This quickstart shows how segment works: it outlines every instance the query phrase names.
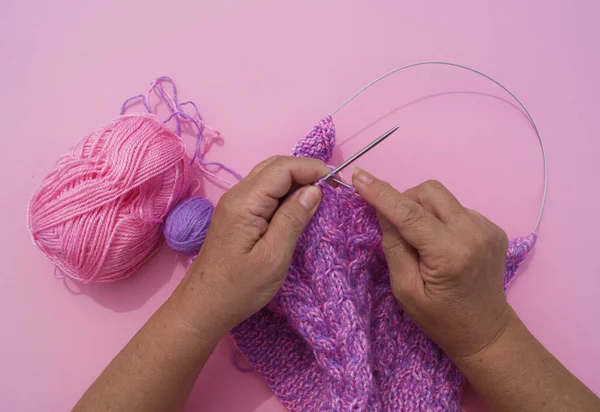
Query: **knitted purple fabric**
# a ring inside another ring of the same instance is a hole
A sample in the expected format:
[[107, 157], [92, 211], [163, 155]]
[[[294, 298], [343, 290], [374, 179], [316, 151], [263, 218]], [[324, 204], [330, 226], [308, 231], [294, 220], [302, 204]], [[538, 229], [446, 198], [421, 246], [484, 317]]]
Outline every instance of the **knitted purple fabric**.
[[[232, 330], [232, 336], [238, 348], [264, 378], [284, 405], [292, 411], [459, 411], [462, 375], [440, 348], [427, 337], [400, 309], [391, 292], [387, 267], [381, 246], [381, 234], [374, 210], [353, 191], [341, 188], [336, 190], [325, 184], [323, 188], [323, 199], [318, 211], [299, 241], [287, 279], [271, 304]], [[335, 128], [331, 117], [326, 117], [303, 139], [299, 141], [292, 152], [293, 156], [308, 156], [328, 161], [335, 143]], [[505, 272], [505, 284], [509, 285], [520, 265], [535, 244], [536, 235], [510, 241]]]

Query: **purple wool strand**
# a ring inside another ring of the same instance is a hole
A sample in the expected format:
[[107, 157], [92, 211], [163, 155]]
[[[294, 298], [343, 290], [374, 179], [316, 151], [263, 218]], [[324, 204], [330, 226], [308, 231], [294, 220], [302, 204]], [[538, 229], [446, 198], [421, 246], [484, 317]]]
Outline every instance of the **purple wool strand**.
[[180, 252], [191, 254], [197, 254], [201, 248], [205, 240], [208, 229], [213, 215], [214, 207], [210, 201], [200, 196], [196, 196], [187, 199], [177, 205], [170, 213], [165, 221], [164, 230], [164, 234], [168, 245], [173, 249]]
[[[202, 156], [201, 149], [204, 137], [205, 124], [196, 104], [191, 101], [179, 102], [177, 88], [174, 81], [169, 76], [161, 76], [152, 83], [149, 90], [146, 95], [138, 95], [128, 98], [123, 104], [120, 111], [121, 115], [125, 114], [129, 106], [134, 102], [140, 101], [143, 105], [148, 113], [153, 113], [150, 106], [150, 95], [154, 92], [166, 106], [171, 114], [162, 122], [166, 124], [174, 118], [176, 125], [176, 134], [181, 137], [182, 135], [182, 121], [186, 121], [194, 127], [196, 134], [196, 149], [191, 162], [197, 161], [201, 166], [206, 167], [212, 166], [226, 171], [238, 180], [242, 180], [242, 176], [234, 170], [218, 162], [205, 162]], [[185, 106], [191, 106], [194, 110], [194, 116], [188, 115], [183, 108]], [[171, 85], [172, 92], [168, 93], [163, 86], [163, 82]]]

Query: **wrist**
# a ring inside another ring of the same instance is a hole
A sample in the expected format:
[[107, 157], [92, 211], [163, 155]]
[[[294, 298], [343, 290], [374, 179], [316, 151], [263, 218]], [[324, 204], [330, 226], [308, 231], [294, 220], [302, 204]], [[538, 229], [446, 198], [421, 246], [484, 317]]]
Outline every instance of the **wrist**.
[[199, 337], [209, 342], [218, 342], [235, 324], [229, 321], [218, 294], [201, 284], [196, 280], [187, 274], [169, 299], [169, 303], [181, 324], [193, 331]]
[[471, 354], [461, 356], [451, 357], [455, 364], [462, 370], [477, 368], [486, 367], [507, 355], [510, 351], [515, 341], [515, 337], [524, 330], [524, 325], [509, 304], [498, 320], [498, 324], [495, 332], [487, 344], [475, 352]]

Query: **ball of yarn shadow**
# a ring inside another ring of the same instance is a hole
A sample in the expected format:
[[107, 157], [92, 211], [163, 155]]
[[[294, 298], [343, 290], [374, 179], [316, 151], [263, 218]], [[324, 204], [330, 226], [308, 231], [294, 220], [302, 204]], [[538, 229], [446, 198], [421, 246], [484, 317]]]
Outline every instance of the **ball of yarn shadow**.
[[52, 262], [58, 271], [69, 277], [86, 282], [106, 282], [128, 277], [157, 251], [162, 241], [162, 224], [169, 210], [186, 196], [189, 184], [190, 169], [182, 140], [152, 115], [134, 114], [119, 117], [82, 139], [68, 152], [58, 160], [54, 169], [44, 180], [29, 204], [28, 225], [34, 242]]
[[180, 252], [192, 254], [197, 254], [204, 243], [214, 210], [212, 203], [208, 200], [200, 196], [196, 196], [185, 200], [176, 206], [169, 214], [165, 222], [164, 231], [166, 242], [173, 249]]

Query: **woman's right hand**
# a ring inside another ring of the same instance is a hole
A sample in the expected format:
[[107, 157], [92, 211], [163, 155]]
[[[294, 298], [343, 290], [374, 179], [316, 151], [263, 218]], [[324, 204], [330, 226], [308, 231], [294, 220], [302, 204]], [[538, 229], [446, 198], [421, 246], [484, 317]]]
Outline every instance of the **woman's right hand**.
[[428, 181], [403, 193], [397, 191], [387, 183], [358, 168], [354, 171], [353, 182], [358, 193], [370, 204], [376, 208], [383, 235], [382, 244], [388, 263], [393, 294], [406, 312], [455, 362], [485, 350], [501, 336], [514, 313], [507, 303], [503, 287], [504, 270], [507, 247], [507, 237], [503, 230], [478, 213], [465, 208], [456, 199], [443, 185], [435, 181]]

